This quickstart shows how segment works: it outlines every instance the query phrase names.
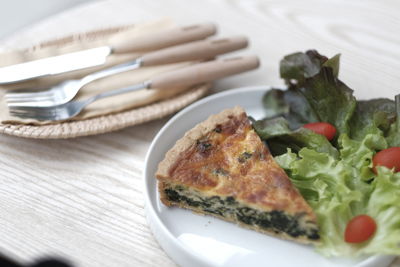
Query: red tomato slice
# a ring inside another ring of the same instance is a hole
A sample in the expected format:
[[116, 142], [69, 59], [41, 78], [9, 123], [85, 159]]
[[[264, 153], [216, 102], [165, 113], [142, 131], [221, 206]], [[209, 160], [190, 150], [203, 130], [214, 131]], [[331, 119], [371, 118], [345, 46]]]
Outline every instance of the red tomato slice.
[[353, 218], [349, 221], [345, 230], [344, 238], [347, 243], [360, 243], [370, 239], [375, 232], [377, 227], [375, 222], [374, 219], [367, 215], [358, 215]]
[[384, 166], [390, 169], [394, 169], [395, 173], [400, 171], [400, 147], [390, 147], [392, 148], [385, 149], [375, 154], [374, 158], [373, 156], [373, 161], [374, 171], [376, 174], [376, 166]]
[[335, 137], [336, 133], [336, 129], [332, 124], [324, 122], [318, 122], [314, 123], [309, 123], [302, 126], [315, 132], [316, 133], [323, 135], [329, 140], [331, 140]]

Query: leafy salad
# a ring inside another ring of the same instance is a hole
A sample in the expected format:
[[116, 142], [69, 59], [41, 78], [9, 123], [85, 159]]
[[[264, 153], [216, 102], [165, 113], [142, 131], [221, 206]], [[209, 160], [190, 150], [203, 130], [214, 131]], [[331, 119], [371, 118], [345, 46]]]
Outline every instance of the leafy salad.
[[351, 89], [338, 79], [340, 55], [337, 55], [329, 59], [315, 51], [308, 51], [304, 53], [295, 53], [284, 57], [280, 64], [280, 74], [288, 86], [288, 90], [272, 89], [264, 95], [263, 102], [267, 118], [253, 122], [254, 129], [267, 144], [272, 154], [316, 213], [320, 229], [321, 241], [316, 250], [326, 256], [357, 256], [363, 254], [389, 254], [400, 255], [400, 98], [398, 94], [394, 100], [381, 98], [364, 101], [356, 100]]

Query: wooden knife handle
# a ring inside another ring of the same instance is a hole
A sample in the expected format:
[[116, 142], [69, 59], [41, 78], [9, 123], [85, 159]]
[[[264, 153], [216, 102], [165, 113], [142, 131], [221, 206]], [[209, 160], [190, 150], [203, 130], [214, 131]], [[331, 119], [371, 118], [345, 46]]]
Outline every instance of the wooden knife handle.
[[234, 51], [240, 49], [244, 48], [248, 45], [248, 41], [244, 36], [234, 37], [221, 39], [211, 40], [202, 40], [175, 46], [162, 49], [157, 51], [151, 52], [142, 56], [142, 66], [150, 66], [173, 63], [185, 61], [200, 60], [211, 59], [218, 55]]
[[169, 72], [159, 74], [159, 75], [150, 81], [149, 88], [165, 88], [179, 86], [188, 86], [216, 80], [228, 76], [251, 70], [257, 68], [259, 65], [259, 59], [255, 56], [247, 56], [245, 57], [238, 57], [220, 60], [215, 60], [197, 64], [187, 67]]
[[193, 41], [200, 40], [212, 35], [216, 33], [216, 26], [211, 23], [205, 23], [203, 24], [199, 24], [175, 28], [137, 36], [131, 36], [127, 35], [123, 37], [119, 36], [119, 38], [110, 40], [110, 44], [114, 53], [124, 53], [146, 51], [151, 51]]

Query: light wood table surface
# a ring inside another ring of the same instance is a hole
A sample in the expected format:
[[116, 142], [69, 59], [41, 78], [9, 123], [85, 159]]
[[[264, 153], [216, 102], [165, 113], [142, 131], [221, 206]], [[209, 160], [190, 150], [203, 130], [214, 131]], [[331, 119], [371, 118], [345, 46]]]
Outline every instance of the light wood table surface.
[[[142, 171], [144, 167], [144, 157], [154, 136], [166, 122], [167, 118], [108, 134], [65, 140], [35, 140], [18, 138], [4, 135], [0, 136], [0, 252], [26, 263], [45, 255], [60, 255], [70, 260], [77, 266], [175, 266], [171, 259], [162, 251], [149, 230], [144, 215]], [[243, 86], [260, 85], [282, 85], [278, 73], [279, 60], [287, 53], [314, 48], [327, 55], [342, 54], [340, 78], [355, 90], [356, 97], [365, 98], [384, 96], [391, 97], [400, 92], [400, 2], [396, 0], [335, 1], [321, 0], [270, 0], [204, 0], [200, 1], [168, 0], [110, 0], [95, 2], [63, 13], [5, 38], [0, 45], [7, 47], [27, 46], [37, 41], [91, 28], [135, 22], [168, 16], [183, 24], [211, 21], [219, 24], [219, 36], [245, 34], [251, 39], [251, 46], [247, 52], [259, 55], [263, 64], [259, 70], [217, 82], [212, 92]], [[399, 261], [393, 266], [400, 266]]]

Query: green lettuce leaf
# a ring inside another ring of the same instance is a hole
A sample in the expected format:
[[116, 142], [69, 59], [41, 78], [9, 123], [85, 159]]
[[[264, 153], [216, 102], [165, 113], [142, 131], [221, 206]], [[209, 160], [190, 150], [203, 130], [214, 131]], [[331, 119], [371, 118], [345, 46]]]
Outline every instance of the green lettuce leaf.
[[[364, 139], [359, 141], [350, 139], [346, 134], [339, 137], [340, 152], [340, 158], [336, 159], [326, 153], [320, 153], [314, 150], [306, 148], [301, 149], [297, 155], [290, 150], [276, 159], [280, 166], [286, 170], [293, 183], [300, 191], [307, 202], [311, 205], [317, 216], [320, 229], [321, 243], [317, 246], [317, 250], [324, 255], [329, 256], [353, 257], [365, 254], [391, 254], [400, 255], [400, 173], [395, 173], [384, 167], [379, 167], [377, 176], [371, 170], [372, 158], [376, 151], [387, 147], [386, 141], [382, 133], [366, 135]], [[344, 241], [344, 231], [349, 220], [359, 214], [367, 214], [375, 219], [377, 226], [377, 231], [371, 239], [361, 244], [349, 244]]]
[[400, 173], [395, 174], [387, 168], [381, 167], [383, 168], [379, 168], [378, 175], [371, 185], [373, 189], [369, 197], [369, 200], [365, 209], [376, 221], [378, 227], [373, 239], [368, 242], [364, 247], [363, 252], [369, 254], [383, 254], [400, 255], [400, 203], [399, 199], [400, 181]]
[[400, 147], [400, 94], [395, 96], [395, 107], [396, 113], [395, 122], [391, 125], [387, 138], [386, 138], [388, 143], [390, 147]]
[[288, 122], [290, 129], [294, 130], [298, 128], [307, 123], [314, 122], [318, 122], [319, 118], [311, 108], [304, 96], [297, 90], [293, 88], [289, 88], [288, 90], [272, 89], [266, 92], [263, 98], [263, 104], [266, 116], [266, 118], [272, 118], [277, 116], [281, 116], [285, 118]]
[[292, 132], [289, 128], [287, 120], [282, 117], [276, 117], [278, 118], [266, 119], [260, 120], [253, 122], [253, 127], [261, 139], [267, 140], [274, 137], [279, 136], [290, 134]]
[[356, 109], [351, 119], [350, 135], [352, 139], [360, 140], [364, 138], [366, 134], [373, 133], [378, 133], [378, 131], [388, 132], [391, 123], [395, 117], [395, 103], [393, 100], [380, 98], [381, 99], [375, 99], [364, 101], [357, 101]]
[[338, 54], [333, 57], [329, 59], [325, 62], [324, 62], [323, 66], [331, 68], [335, 77], [338, 77], [339, 72], [340, 58], [340, 54]]
[[327, 153], [333, 157], [337, 158], [339, 154], [337, 150], [324, 136], [317, 134], [310, 130], [305, 128], [300, 128], [294, 131], [289, 128], [288, 121], [282, 117], [277, 117], [277, 118], [258, 120], [253, 123], [253, 127], [262, 140], [266, 140], [270, 151], [273, 156], [284, 154], [287, 150], [289, 148], [296, 152], [300, 151], [304, 146], [322, 153]]
[[342, 82], [334, 76], [332, 68], [322, 67], [320, 72], [316, 75], [306, 80], [303, 86], [298, 89], [305, 97], [311, 107], [318, 116], [319, 121], [328, 122], [335, 126], [339, 135], [345, 133], [349, 133], [349, 123], [356, 106], [356, 100], [353, 95], [353, 91]]
[[309, 50], [304, 53], [299, 52], [288, 55], [283, 58], [280, 63], [280, 75], [285, 81], [288, 85], [295, 84], [302, 84], [305, 79], [312, 77], [319, 73], [321, 68], [324, 66], [332, 68], [337, 77], [339, 70], [339, 60], [340, 56], [338, 55], [330, 59], [320, 54], [315, 50]]
[[[273, 154], [277, 155], [286, 152], [284, 145], [297, 151], [304, 147], [315, 148], [320, 152], [324, 151], [329, 153], [333, 156], [338, 155], [334, 148], [324, 140], [319, 137], [315, 137], [318, 141], [314, 141], [312, 133], [300, 129], [305, 124], [315, 122], [329, 122], [335, 126], [339, 134], [348, 132], [350, 120], [355, 108], [356, 101], [352, 94], [353, 91], [338, 79], [339, 63], [340, 56], [338, 55], [330, 59], [321, 55], [317, 51], [311, 50], [304, 53], [297, 53], [286, 56], [280, 63], [280, 67], [281, 75], [289, 86], [287, 90], [272, 89], [265, 94], [263, 98], [263, 104], [266, 116], [265, 120], [255, 123], [255, 128], [262, 138], [267, 141], [272, 149]], [[273, 119], [277, 117], [282, 117], [287, 121], [287, 125], [281, 120], [268, 122]], [[266, 129], [266, 125], [274, 128], [270, 130]]]
[[375, 133], [382, 132], [386, 138], [389, 146], [390, 147], [400, 146], [400, 95], [396, 95], [395, 101], [383, 98], [364, 101], [357, 101], [357, 106], [350, 123], [350, 135], [352, 139], [360, 140], [370, 133]]
[[262, 102], [266, 118], [272, 118], [283, 115], [289, 113], [290, 106], [289, 105], [286, 100], [285, 95], [286, 94], [284, 90], [276, 89], [272, 88], [272, 89], [266, 92], [263, 97]]
[[[296, 53], [286, 56], [280, 63], [280, 70], [281, 76], [289, 86], [288, 94], [295, 92], [299, 95], [301, 94], [306, 101], [302, 100], [302, 104], [307, 103], [299, 110], [303, 111], [306, 110], [308, 114], [314, 115], [309, 117], [301, 113], [302, 122], [313, 122], [318, 121], [331, 123], [336, 127], [339, 134], [348, 133], [349, 123], [356, 106], [356, 101], [353, 95], [353, 91], [337, 78], [339, 70], [340, 55], [336, 55], [330, 59], [321, 55], [315, 50], [311, 50], [304, 53]], [[297, 110], [290, 109], [290, 118], [298, 114]], [[291, 107], [290, 102], [284, 101]]]

